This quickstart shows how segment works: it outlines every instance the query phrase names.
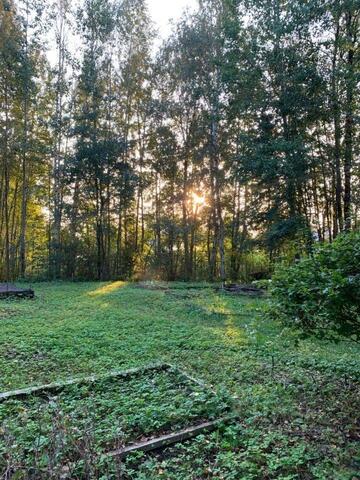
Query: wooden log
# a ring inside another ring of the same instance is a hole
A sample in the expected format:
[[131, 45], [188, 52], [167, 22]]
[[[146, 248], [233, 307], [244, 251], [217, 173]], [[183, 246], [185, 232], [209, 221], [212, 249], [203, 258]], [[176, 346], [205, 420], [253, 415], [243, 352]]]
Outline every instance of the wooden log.
[[14, 297], [21, 298], [34, 298], [34, 291], [31, 289], [26, 289], [20, 288], [13, 284], [5, 283], [0, 283], [0, 299], [5, 299]]
[[9, 399], [9, 398], [24, 397], [32, 395], [37, 395], [49, 392], [56, 392], [61, 390], [68, 386], [92, 383], [112, 378], [122, 377], [125, 378], [130, 376], [139, 375], [151, 371], [163, 371], [170, 370], [172, 366], [166, 363], [160, 363], [142, 367], [129, 369], [124, 371], [114, 371], [104, 375], [73, 378], [63, 382], [57, 383], [58, 382], [38, 386], [30, 387], [22, 389], [0, 393], [0, 403]]
[[177, 432], [165, 435], [149, 440], [130, 445], [120, 449], [107, 453], [106, 456], [123, 458], [132, 452], [141, 451], [146, 452], [165, 448], [174, 444], [183, 442], [204, 433], [208, 433], [215, 430], [223, 423], [228, 423], [236, 419], [238, 417], [233, 415], [232, 416], [224, 417], [213, 421], [205, 422], [196, 426], [192, 426]]

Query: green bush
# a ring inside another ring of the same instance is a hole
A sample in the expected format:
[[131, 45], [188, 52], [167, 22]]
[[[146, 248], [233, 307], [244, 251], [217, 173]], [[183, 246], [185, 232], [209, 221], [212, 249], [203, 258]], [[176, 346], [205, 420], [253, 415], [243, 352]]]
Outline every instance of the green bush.
[[271, 283], [272, 302], [271, 313], [279, 317], [287, 324], [299, 326], [304, 332], [313, 333], [322, 336], [332, 336], [336, 334], [350, 336], [354, 339], [360, 339], [360, 232], [354, 232], [339, 236], [333, 243], [320, 245], [316, 247], [312, 255], [304, 258], [291, 266], [280, 265], [276, 270]]

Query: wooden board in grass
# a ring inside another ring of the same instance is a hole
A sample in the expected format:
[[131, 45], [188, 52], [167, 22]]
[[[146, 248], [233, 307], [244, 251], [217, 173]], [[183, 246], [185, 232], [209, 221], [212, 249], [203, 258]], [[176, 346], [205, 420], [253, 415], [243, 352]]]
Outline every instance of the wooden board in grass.
[[9, 283], [0, 283], [0, 299], [13, 298], [34, 298], [35, 292], [34, 294], [34, 290], [30, 289], [24, 289], [16, 286], [16, 285]]
[[255, 296], [262, 296], [266, 293], [262, 290], [252, 285], [240, 284], [225, 284], [225, 285], [217, 290], [222, 291], [223, 291], [227, 293], [238, 294], [236, 295]]
[[[36, 458], [48, 458], [59, 471], [71, 466], [72, 471], [79, 470], [83, 479], [84, 457], [90, 455], [97, 469], [104, 468], [104, 462], [111, 462], [114, 457], [122, 458], [133, 452], [158, 450], [216, 429], [232, 415], [233, 402], [231, 398], [213, 390], [200, 380], [195, 379], [174, 365], [158, 363], [144, 367], [83, 378], [73, 378], [61, 383], [43, 385], [0, 394], [0, 452], [10, 452], [10, 458], [17, 460], [12, 467], [13, 472], [28, 472], [36, 463]], [[8, 458], [0, 456], [0, 475], [9, 469]], [[43, 478], [35, 471], [32, 478]], [[61, 450], [57, 447], [61, 440]], [[62, 478], [75, 478], [70, 475]]]

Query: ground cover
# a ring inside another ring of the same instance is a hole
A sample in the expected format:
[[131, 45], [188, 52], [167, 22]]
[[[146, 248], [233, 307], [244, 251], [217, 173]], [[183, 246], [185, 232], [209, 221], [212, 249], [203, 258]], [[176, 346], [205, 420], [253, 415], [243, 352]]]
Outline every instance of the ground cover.
[[0, 470], [5, 471], [8, 465], [15, 465], [17, 471], [27, 472], [30, 468], [38, 478], [49, 473], [49, 465], [57, 465], [68, 471], [68, 478], [73, 478], [74, 472], [81, 471], [84, 456], [89, 454], [84, 450], [89, 449], [94, 458], [121, 448], [123, 446], [153, 438], [226, 415], [231, 409], [230, 401], [215, 394], [206, 387], [191, 380], [177, 370], [170, 367], [149, 369], [124, 376], [112, 376], [65, 386], [60, 389], [45, 388], [29, 395], [12, 396], [0, 402], [0, 422], [3, 432], [0, 436]]
[[[74, 376], [106, 373], [110, 370], [141, 366], [154, 362], [166, 361], [177, 365], [210, 384], [221, 398], [235, 396], [241, 420], [223, 426], [217, 431], [154, 454], [139, 453], [130, 455], [120, 466], [104, 467], [103, 478], [139, 479], [257, 479], [332, 479], [337, 480], [357, 478], [359, 470], [359, 346], [351, 342], [335, 344], [310, 338], [303, 339], [266, 317], [267, 300], [230, 296], [206, 287], [189, 289], [182, 284], [166, 290], [136, 288], [120, 282], [110, 284], [80, 283], [39, 284], [34, 286], [38, 297], [33, 301], [4, 301], [0, 305], [0, 391], [62, 380]], [[154, 391], [153, 404], [160, 405], [162, 400]]]

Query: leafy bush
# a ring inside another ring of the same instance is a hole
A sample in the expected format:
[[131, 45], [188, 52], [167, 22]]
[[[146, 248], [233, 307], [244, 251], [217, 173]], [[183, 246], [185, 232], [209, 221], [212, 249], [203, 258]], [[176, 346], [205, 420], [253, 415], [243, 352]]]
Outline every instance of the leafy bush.
[[311, 256], [305, 257], [291, 266], [279, 266], [276, 270], [272, 280], [271, 292], [273, 297], [271, 310], [272, 314], [278, 316], [288, 324], [299, 326], [304, 332], [313, 333], [323, 336], [331, 336], [335, 333], [342, 335], [349, 335], [355, 339], [359, 339], [360, 331], [360, 231], [339, 236], [332, 244], [318, 245]]

